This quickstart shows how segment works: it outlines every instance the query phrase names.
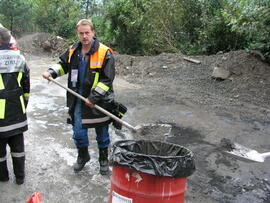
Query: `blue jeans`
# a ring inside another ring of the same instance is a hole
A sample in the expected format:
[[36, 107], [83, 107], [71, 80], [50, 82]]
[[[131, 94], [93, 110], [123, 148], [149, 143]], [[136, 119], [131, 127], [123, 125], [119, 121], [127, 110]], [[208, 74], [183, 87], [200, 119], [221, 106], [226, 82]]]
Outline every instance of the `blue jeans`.
[[[82, 128], [81, 117], [81, 101], [77, 101], [76, 104], [74, 114], [73, 133], [73, 137], [72, 137], [77, 148], [86, 147], [90, 146], [89, 145], [88, 133], [88, 129], [86, 128]], [[107, 125], [99, 127], [97, 127], [95, 129], [96, 135], [96, 139], [98, 146], [98, 148], [105, 148], [109, 146], [110, 142], [109, 131], [108, 133], [109, 126]]]

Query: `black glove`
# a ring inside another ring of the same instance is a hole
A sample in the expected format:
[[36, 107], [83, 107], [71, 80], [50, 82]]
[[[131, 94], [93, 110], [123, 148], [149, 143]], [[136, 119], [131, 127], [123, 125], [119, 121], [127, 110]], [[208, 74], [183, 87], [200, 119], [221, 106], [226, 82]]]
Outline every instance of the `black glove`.
[[[114, 101], [113, 103], [112, 101], [111, 109], [111, 113], [121, 119], [127, 111], [127, 107], [120, 103]], [[112, 122], [114, 127], [117, 129], [121, 130], [122, 128], [122, 124], [114, 120]]]

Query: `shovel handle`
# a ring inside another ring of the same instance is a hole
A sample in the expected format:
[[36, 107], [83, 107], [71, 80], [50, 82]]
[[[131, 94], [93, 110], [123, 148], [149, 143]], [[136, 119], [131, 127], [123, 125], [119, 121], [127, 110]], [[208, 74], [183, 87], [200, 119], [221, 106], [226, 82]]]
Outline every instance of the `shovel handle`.
[[262, 153], [261, 156], [264, 158], [270, 157], [270, 152], [264, 152], [266, 153]]
[[[135, 127], [134, 127], [128, 123], [120, 119], [114, 115], [103, 108], [99, 106], [96, 104], [94, 104], [94, 108], [95, 108], [106, 115], [130, 129], [135, 132], [137, 131]], [[48, 80], [54, 83], [63, 88], [75, 96], [79, 98], [85, 102], [88, 100], [82, 96], [74, 91], [66, 87], [57, 81], [50, 77], [49, 76]]]

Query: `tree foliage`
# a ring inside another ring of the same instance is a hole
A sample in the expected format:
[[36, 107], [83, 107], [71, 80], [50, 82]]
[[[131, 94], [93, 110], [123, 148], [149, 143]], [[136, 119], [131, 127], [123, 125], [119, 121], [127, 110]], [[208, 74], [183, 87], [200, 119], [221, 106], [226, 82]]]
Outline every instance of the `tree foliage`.
[[144, 40], [149, 48], [151, 49], [151, 53], [172, 52], [176, 52], [182, 50], [184, 50], [190, 45], [186, 42], [195, 42], [198, 36], [198, 32], [197, 31], [201, 24], [199, 16], [201, 12], [200, 5], [197, 4], [195, 0], [186, 1], [182, 0], [156, 0], [154, 5], [148, 4], [146, 15], [144, 35]]
[[74, 34], [74, 28], [79, 18], [80, 20], [80, 12], [78, 3], [71, 0], [45, 0], [47, 1], [37, 0], [39, 1], [35, 1], [34, 14], [35, 12], [34, 20], [36, 24], [41, 31], [52, 33], [63, 36], [64, 37], [72, 37]]
[[32, 13], [31, 11], [32, 5], [29, 1], [19, 0], [0, 0], [0, 22], [6, 27], [14, 33], [18, 35], [31, 30], [33, 28], [31, 22], [32, 20], [31, 15], [32, 17]]
[[225, 20], [231, 27], [233, 32], [236, 32], [244, 35], [247, 42], [246, 46], [243, 48], [261, 50], [270, 62], [270, 0], [241, 0], [239, 1], [235, 0], [231, 0], [227, 5], [226, 9], [224, 9], [223, 15]]
[[110, 31], [103, 30], [106, 34], [110, 33], [110, 35], [107, 35], [107, 41], [110, 37], [111, 43], [109, 44], [114, 44], [118, 48], [120, 52], [131, 53], [135, 53], [142, 48], [141, 35], [143, 23], [142, 22], [144, 18], [144, 9], [143, 0], [113, 0], [115, 1], [110, 1], [107, 5], [104, 20], [105, 18], [105, 26], [103, 26], [104, 29], [108, 29]]
[[71, 39], [75, 39], [75, 35], [74, 28], [78, 20], [82, 18], [90, 18], [93, 20], [98, 38], [121, 53], [143, 55], [158, 54], [164, 52], [182, 52], [186, 54], [212, 54], [221, 51], [227, 51], [241, 49], [256, 49], [261, 51], [270, 60], [270, 0], [45, 0], [0, 0], [0, 22], [18, 35], [27, 32], [35, 32], [39, 31], [53, 33]]

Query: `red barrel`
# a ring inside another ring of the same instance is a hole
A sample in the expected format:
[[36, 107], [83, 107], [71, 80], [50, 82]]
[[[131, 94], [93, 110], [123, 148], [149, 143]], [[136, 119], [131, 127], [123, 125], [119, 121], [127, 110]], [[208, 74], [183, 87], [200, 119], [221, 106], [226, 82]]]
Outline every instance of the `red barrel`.
[[114, 165], [111, 178], [110, 203], [173, 203], [184, 203], [184, 197], [186, 189], [186, 178], [177, 178], [158, 176], [153, 175], [145, 173], [135, 170], [120, 166]]

